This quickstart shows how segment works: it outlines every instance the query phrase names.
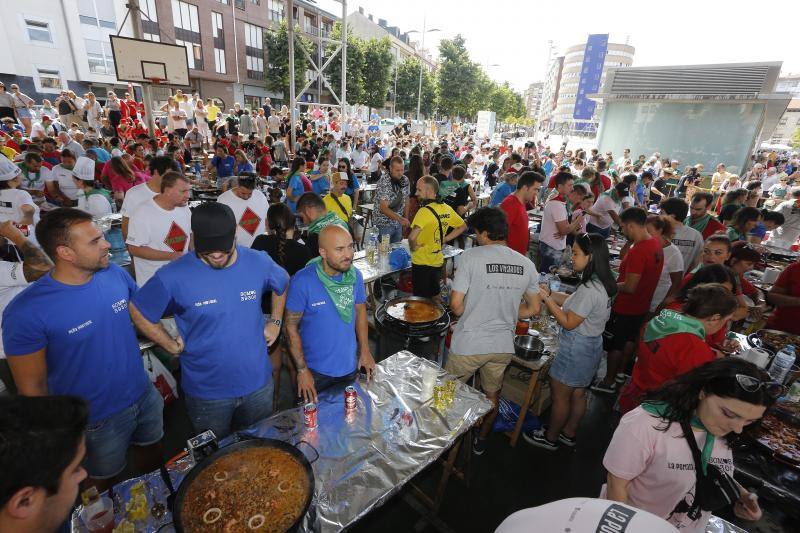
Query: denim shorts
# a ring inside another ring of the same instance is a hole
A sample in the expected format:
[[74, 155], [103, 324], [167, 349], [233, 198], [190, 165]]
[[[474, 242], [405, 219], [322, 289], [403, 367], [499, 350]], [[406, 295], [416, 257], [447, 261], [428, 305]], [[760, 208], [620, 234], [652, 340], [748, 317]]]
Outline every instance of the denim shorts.
[[540, 272], [549, 273], [552, 266], [560, 266], [564, 250], [558, 250], [540, 241], [539, 245], [540, 265], [539, 270]]
[[20, 107], [16, 108], [17, 115], [19, 119], [28, 118], [28, 119], [32, 118], [32, 115], [30, 109], [26, 107]]
[[549, 372], [550, 377], [567, 386], [575, 388], [587, 388], [591, 383], [596, 373], [603, 353], [602, 340], [602, 335], [591, 337], [582, 335], [574, 331], [562, 328], [559, 338], [559, 347]]
[[147, 446], [159, 442], [163, 437], [163, 399], [153, 386], [148, 384], [147, 389], [143, 395], [129, 407], [105, 419], [90, 423], [86, 432], [87, 457], [86, 468], [89, 476], [95, 479], [107, 479], [116, 476], [125, 469], [127, 451], [130, 445]]
[[265, 386], [245, 396], [213, 400], [205, 400], [184, 394], [185, 405], [194, 430], [198, 434], [210, 429], [220, 439], [235, 431], [244, 429], [271, 415], [273, 410], [273, 383], [271, 379]]

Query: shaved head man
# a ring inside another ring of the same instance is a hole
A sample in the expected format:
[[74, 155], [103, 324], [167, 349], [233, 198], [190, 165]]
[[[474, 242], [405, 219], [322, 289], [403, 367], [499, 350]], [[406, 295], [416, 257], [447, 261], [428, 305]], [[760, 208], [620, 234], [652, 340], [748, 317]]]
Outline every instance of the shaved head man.
[[335, 223], [320, 229], [318, 244], [319, 256], [311, 261], [292, 278], [286, 305], [286, 328], [290, 353], [295, 362], [297, 370], [298, 393], [305, 402], [316, 402], [318, 392], [331, 387], [343, 387], [353, 382], [358, 369], [363, 368], [370, 377], [375, 365], [368, 343], [368, 331], [365, 288], [362, 275], [353, 265], [353, 241], [349, 232]]

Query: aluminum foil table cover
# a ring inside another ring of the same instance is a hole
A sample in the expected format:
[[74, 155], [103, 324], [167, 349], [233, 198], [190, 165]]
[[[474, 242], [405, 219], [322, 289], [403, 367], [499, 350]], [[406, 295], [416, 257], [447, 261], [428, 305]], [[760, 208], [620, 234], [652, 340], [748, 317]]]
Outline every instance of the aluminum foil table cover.
[[[318, 428], [307, 430], [303, 425], [301, 409], [284, 411], [254, 426], [246, 433], [256, 436], [275, 438], [293, 443], [305, 441], [315, 447], [321, 457], [312, 464], [316, 480], [314, 500], [302, 526], [303, 531], [339, 531], [349, 526], [385, 501], [422, 470], [433, 462], [454, 444], [455, 440], [492, 407], [483, 394], [459, 382], [455, 391], [453, 403], [441, 412], [431, 406], [430, 391], [424, 391], [423, 370], [427, 369], [441, 379], [447, 374], [433, 363], [402, 350], [378, 364], [372, 381], [358, 380], [355, 384], [358, 394], [358, 407], [353, 417], [345, 417], [343, 389], [322, 392], [317, 403]], [[308, 455], [306, 445], [298, 448]]]
[[[354, 384], [358, 393], [357, 410], [345, 417], [343, 386], [319, 393], [317, 408], [318, 427], [312, 430], [304, 427], [302, 407], [285, 410], [241, 432], [244, 436], [275, 438], [294, 444], [311, 460], [316, 482], [314, 499], [301, 527], [302, 531], [325, 532], [341, 531], [382, 504], [417, 474], [447, 451], [459, 437], [489, 411], [491, 404], [482, 393], [458, 381], [452, 403], [442, 411], [432, 408], [431, 391], [425, 385], [425, 375], [441, 380], [448, 376], [440, 367], [407, 351], [401, 351], [377, 364], [374, 378], [369, 381], [359, 379]], [[124, 516], [124, 508], [132, 486], [140, 480], [145, 482], [151, 499], [165, 503], [168, 492], [157, 471], [121, 483], [114, 487], [115, 509], [118, 523]], [[166, 533], [171, 530], [171, 512], [159, 520], [150, 519], [139, 531]], [[168, 472], [176, 489], [193, 463], [191, 458], [185, 458]], [[72, 514], [71, 531], [83, 533], [87, 531], [80, 518], [78, 509]], [[235, 440], [230, 437], [220, 442], [221, 447]], [[299, 441], [311, 444], [313, 450]]]

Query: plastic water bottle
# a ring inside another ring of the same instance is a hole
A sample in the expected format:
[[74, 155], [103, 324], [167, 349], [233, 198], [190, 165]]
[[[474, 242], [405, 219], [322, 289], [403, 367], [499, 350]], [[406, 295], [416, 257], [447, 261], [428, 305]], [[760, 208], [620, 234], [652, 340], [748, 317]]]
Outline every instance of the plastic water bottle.
[[776, 354], [768, 371], [771, 378], [778, 382], [783, 383], [791, 368], [794, 364], [796, 359], [795, 348], [793, 345], [788, 345], [781, 350]]
[[365, 245], [367, 262], [373, 265], [377, 263], [378, 258], [379, 234], [378, 229], [373, 226], [367, 230], [366, 242]]

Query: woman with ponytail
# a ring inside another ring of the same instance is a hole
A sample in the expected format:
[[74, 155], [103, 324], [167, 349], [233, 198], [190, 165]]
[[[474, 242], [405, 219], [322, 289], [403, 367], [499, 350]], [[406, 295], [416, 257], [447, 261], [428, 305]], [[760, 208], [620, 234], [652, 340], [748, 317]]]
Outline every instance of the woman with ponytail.
[[[270, 206], [267, 213], [267, 233], [256, 237], [252, 245], [252, 249], [264, 251], [291, 276], [306, 265], [312, 258], [309, 248], [295, 240], [295, 218], [287, 204], [279, 203]], [[270, 357], [272, 362], [273, 382], [275, 383], [273, 405], [277, 406], [279, 394], [280, 373], [283, 361], [284, 347], [284, 339], [282, 334], [270, 348]], [[269, 314], [271, 307], [270, 295], [266, 294], [262, 302], [262, 313]], [[293, 388], [296, 383], [296, 373], [294, 368], [290, 363], [288, 367]]]

